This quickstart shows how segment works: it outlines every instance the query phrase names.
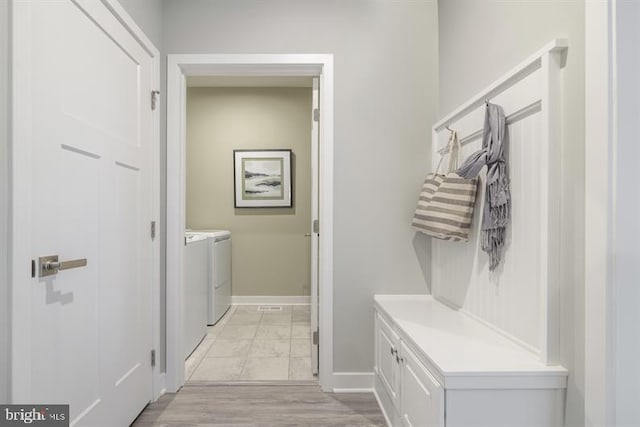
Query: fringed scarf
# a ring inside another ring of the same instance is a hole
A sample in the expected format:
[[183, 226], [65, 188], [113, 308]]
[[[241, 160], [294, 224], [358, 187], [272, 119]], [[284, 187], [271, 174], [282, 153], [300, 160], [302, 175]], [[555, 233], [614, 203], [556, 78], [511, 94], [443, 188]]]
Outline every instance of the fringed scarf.
[[456, 172], [461, 176], [467, 179], [476, 177], [484, 166], [487, 165], [487, 176], [482, 228], [482, 240], [481, 244], [482, 250], [490, 256], [490, 271], [494, 270], [500, 264], [506, 235], [506, 228], [509, 222], [511, 209], [508, 169], [504, 154], [504, 147], [507, 142], [507, 134], [506, 119], [503, 109], [498, 105], [487, 103], [486, 108], [483, 135], [482, 149], [472, 154]]

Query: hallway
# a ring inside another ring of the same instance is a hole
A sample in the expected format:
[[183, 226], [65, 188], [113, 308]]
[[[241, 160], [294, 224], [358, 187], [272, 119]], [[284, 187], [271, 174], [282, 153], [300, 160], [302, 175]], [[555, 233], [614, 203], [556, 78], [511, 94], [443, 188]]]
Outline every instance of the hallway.
[[156, 402], [148, 406], [132, 425], [136, 427], [158, 426], [173, 427], [188, 425], [227, 426], [241, 426], [245, 427], [262, 426], [276, 427], [283, 426], [356, 426], [369, 427], [386, 425], [385, 420], [372, 393], [351, 393], [345, 394], [323, 393], [317, 384], [293, 382], [277, 384], [272, 382], [264, 385], [236, 383], [199, 383], [189, 382], [176, 394], [165, 394]]

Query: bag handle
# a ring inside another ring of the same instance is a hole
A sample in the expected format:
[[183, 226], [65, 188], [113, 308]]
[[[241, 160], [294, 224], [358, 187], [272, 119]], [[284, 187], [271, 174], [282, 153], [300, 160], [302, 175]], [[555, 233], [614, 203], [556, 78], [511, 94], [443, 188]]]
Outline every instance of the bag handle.
[[460, 154], [460, 150], [461, 146], [457, 135], [457, 131], [449, 129], [451, 133], [447, 145], [438, 151], [441, 156], [435, 172], [436, 176], [439, 171], [445, 156], [449, 155], [449, 159], [448, 172], [449, 173], [458, 169], [458, 166]]

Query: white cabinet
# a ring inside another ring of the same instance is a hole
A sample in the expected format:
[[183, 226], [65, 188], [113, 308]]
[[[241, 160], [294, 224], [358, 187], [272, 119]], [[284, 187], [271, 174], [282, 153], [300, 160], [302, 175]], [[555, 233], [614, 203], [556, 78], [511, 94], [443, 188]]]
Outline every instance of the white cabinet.
[[399, 410], [399, 383], [400, 377], [398, 349], [400, 342], [398, 336], [380, 316], [376, 316], [376, 359], [379, 363], [376, 363], [377, 371], [379, 379], [389, 396], [395, 407]]
[[444, 426], [444, 393], [442, 387], [422, 364], [414, 353], [401, 341], [399, 336], [380, 315], [376, 313], [376, 372], [379, 383], [387, 394], [386, 398], [393, 406], [395, 416], [400, 415], [400, 424], [409, 427], [439, 427]]
[[520, 347], [492, 329], [439, 303], [429, 296], [381, 296], [375, 295], [375, 393], [391, 426], [422, 427], [529, 427], [559, 427], [563, 425], [564, 411], [564, 392], [566, 388], [567, 371], [563, 367], [543, 365], [534, 354]]
[[444, 427], [444, 392], [442, 386], [438, 382], [421, 363], [416, 355], [402, 342], [399, 363], [401, 370], [400, 411], [403, 425], [407, 427]]

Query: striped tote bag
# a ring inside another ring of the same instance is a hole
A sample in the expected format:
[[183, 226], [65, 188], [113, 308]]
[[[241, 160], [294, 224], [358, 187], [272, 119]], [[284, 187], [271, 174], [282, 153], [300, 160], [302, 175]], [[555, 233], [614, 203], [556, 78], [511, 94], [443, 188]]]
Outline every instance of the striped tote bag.
[[[413, 228], [429, 236], [444, 240], [466, 242], [469, 238], [469, 234], [472, 222], [477, 189], [477, 178], [469, 179], [462, 178], [454, 172], [458, 167], [460, 144], [456, 132], [452, 130], [448, 145], [440, 151], [441, 157], [435, 172], [427, 176], [422, 187], [412, 222]], [[449, 165], [447, 174], [438, 174], [445, 155], [449, 155]]]

